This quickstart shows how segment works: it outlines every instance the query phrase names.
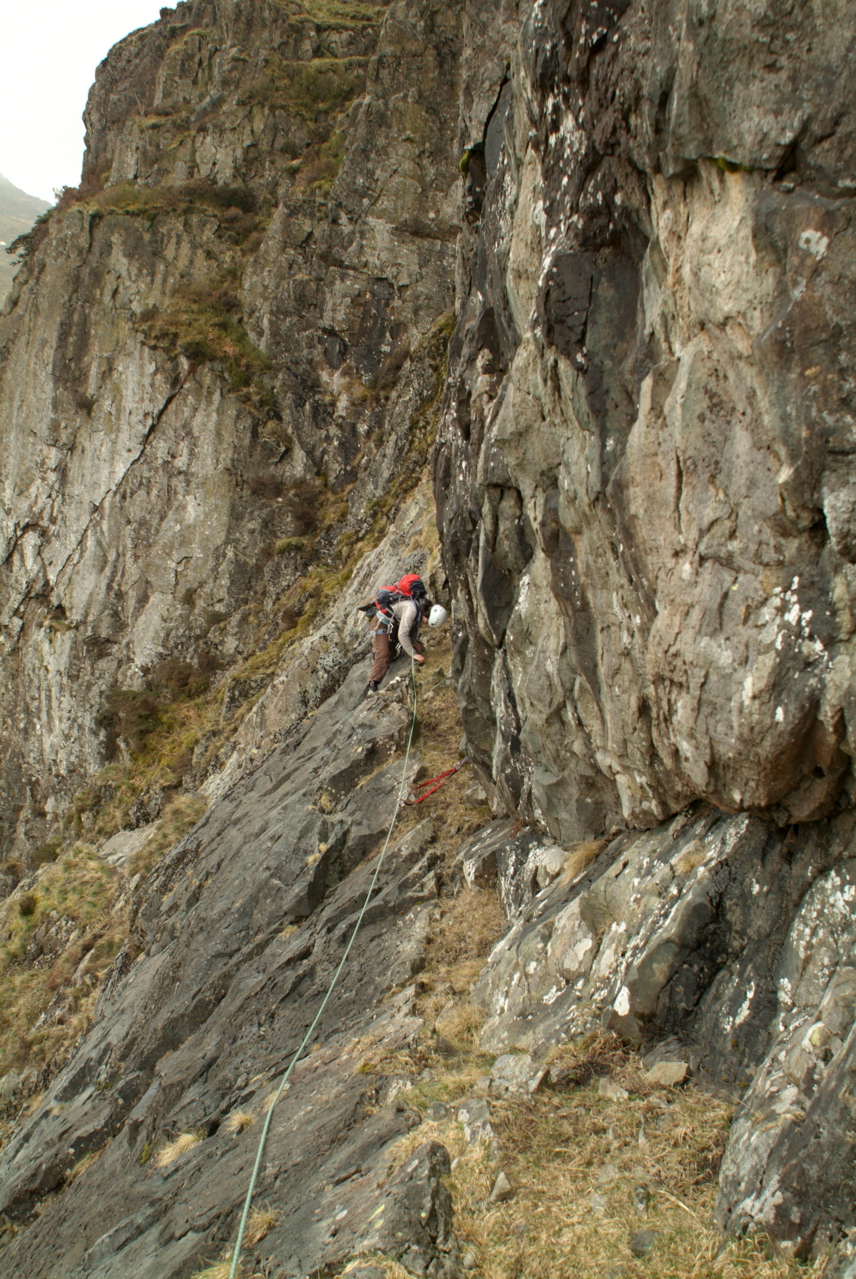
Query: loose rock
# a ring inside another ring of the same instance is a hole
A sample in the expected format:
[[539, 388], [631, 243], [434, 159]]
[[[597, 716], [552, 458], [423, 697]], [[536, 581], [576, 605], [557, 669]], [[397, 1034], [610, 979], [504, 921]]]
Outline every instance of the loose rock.
[[511, 1199], [514, 1195], [514, 1191], [510, 1182], [504, 1171], [500, 1171], [495, 1181], [490, 1194], [490, 1202], [495, 1203], [501, 1203]]
[[629, 1098], [629, 1092], [614, 1080], [608, 1077], [601, 1077], [598, 1082], [598, 1091], [599, 1095], [613, 1101], [621, 1101]]
[[645, 1081], [650, 1084], [665, 1087], [672, 1087], [682, 1084], [688, 1076], [689, 1068], [687, 1062], [663, 1061], [657, 1064], [644, 1075]]

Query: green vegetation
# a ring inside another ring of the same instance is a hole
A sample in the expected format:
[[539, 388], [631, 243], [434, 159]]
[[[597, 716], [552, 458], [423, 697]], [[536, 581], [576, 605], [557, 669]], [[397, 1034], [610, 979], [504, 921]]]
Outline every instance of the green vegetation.
[[280, 108], [313, 124], [321, 114], [341, 113], [364, 89], [367, 59], [361, 57], [339, 58], [320, 58], [290, 61], [273, 54], [264, 73], [249, 88], [244, 101], [249, 105], [261, 105], [271, 108]]
[[739, 172], [750, 172], [749, 167], [740, 163], [732, 161], [723, 156], [712, 157], [714, 162], [723, 172], [731, 174]]
[[[382, 21], [389, 4], [389, 0], [384, 3], [375, 3], [370, 0], [300, 0], [300, 9], [323, 29], [366, 27], [378, 24]], [[294, 5], [277, 0], [281, 7], [286, 8], [289, 13], [294, 14]]]
[[102, 862], [88, 845], [77, 844], [57, 861], [43, 868], [33, 890], [13, 893], [0, 907], [0, 1075], [16, 1066], [57, 1066], [87, 1023], [101, 979], [124, 940], [126, 929], [125, 906], [115, 902], [118, 874]]
[[185, 287], [177, 292], [162, 312], [147, 312], [140, 316], [140, 324], [148, 341], [175, 354], [182, 354], [195, 363], [218, 363], [223, 367], [232, 389], [241, 393], [258, 407], [269, 406], [273, 401], [273, 392], [263, 379], [271, 368], [269, 358], [254, 345], [240, 321], [240, 304], [233, 291], [237, 281], [237, 267], [232, 263], [206, 284]]
[[46, 239], [54, 209], [50, 208], [40, 215], [29, 230], [17, 236], [6, 248], [6, 253], [16, 258], [16, 265], [23, 263], [33, 256], [38, 248]]
[[218, 214], [226, 225], [238, 226], [245, 239], [257, 227], [260, 214], [259, 201], [251, 188], [243, 185], [219, 185], [204, 179], [196, 179], [182, 184], [146, 186], [129, 180], [102, 189], [88, 197], [79, 194], [79, 200], [85, 200], [92, 211], [152, 218], [161, 212], [197, 209], [207, 209]]
[[306, 546], [306, 539], [299, 537], [287, 537], [278, 540], [273, 547], [273, 553], [276, 555], [282, 555], [290, 553], [297, 553], [303, 551]]
[[147, 738], [158, 730], [175, 731], [174, 717], [177, 704], [193, 702], [208, 690], [218, 663], [210, 654], [202, 652], [194, 664], [178, 659], [168, 659], [156, 665], [151, 671], [146, 689], [139, 690], [111, 689], [95, 723], [106, 731], [106, 750], [109, 758], [115, 757], [118, 743], [123, 742], [133, 758], [143, 755]]
[[[241, 260], [233, 251], [253, 252], [270, 217], [272, 202], [266, 198], [260, 201], [255, 192], [245, 185], [222, 185], [199, 179], [180, 184], [148, 186], [128, 181], [104, 188], [92, 181], [78, 188], [65, 188], [55, 208], [45, 212], [27, 234], [19, 237], [9, 249], [25, 261], [46, 237], [51, 216], [75, 205], [83, 205], [96, 217], [115, 215], [144, 219], [150, 227], [160, 215], [178, 215], [202, 211], [217, 216], [217, 237], [225, 247], [220, 266], [209, 281], [180, 289], [161, 312], [152, 307], [138, 318], [146, 340], [198, 363], [220, 363], [232, 389], [259, 409], [272, 404], [274, 394], [263, 378], [271, 366], [266, 356], [254, 345], [241, 322], [240, 303], [235, 293], [241, 274]], [[59, 619], [47, 623], [53, 631], [67, 629]], [[333, 162], [328, 156], [325, 173]]]
[[0, 307], [3, 302], [18, 266], [32, 254], [47, 234], [50, 211], [47, 202], [27, 194], [0, 175], [0, 240], [10, 258], [0, 252]]
[[344, 157], [345, 132], [340, 130], [331, 134], [329, 138], [316, 148], [310, 148], [295, 166], [296, 184], [299, 189], [311, 190], [323, 193], [329, 190], [341, 167]]
[[364, 91], [367, 59], [360, 57], [336, 58], [322, 57], [307, 61], [291, 61], [272, 55], [263, 74], [249, 87], [245, 100], [248, 105], [283, 110], [303, 120], [308, 127], [309, 143], [290, 165], [298, 189], [323, 194], [330, 188], [342, 165], [345, 149], [345, 116], [352, 103]]

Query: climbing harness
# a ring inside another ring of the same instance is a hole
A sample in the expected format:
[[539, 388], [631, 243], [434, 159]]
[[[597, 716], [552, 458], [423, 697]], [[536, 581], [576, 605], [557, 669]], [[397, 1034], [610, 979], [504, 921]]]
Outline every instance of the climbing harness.
[[343, 970], [374, 892], [382, 865], [396, 824], [406, 783], [407, 769], [415, 730], [417, 710], [417, 684], [415, 674], [415, 663], [411, 657], [411, 677], [413, 689], [413, 709], [398, 797], [391, 823], [363, 904], [338, 966], [316, 1014], [288, 1067], [270, 1104], [260, 1136], [257, 1154], [245, 1200], [228, 1279], [236, 1279], [240, 1263], [243, 1239], [267, 1137], [274, 1110], [287, 1084], [294, 1067], [301, 1058], [321, 1018]]
[[[425, 787], [432, 787], [420, 796], [402, 801], [403, 806], [418, 805], [439, 789], [449, 778], [455, 774], [469, 762], [466, 757], [448, 770], [432, 778], [416, 784], [414, 790], [419, 790]], [[437, 784], [432, 786], [432, 782]]]

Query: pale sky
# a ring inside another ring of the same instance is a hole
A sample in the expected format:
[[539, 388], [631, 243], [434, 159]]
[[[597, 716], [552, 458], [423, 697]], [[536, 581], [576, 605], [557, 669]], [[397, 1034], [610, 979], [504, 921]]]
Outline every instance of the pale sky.
[[0, 174], [24, 191], [52, 202], [54, 190], [65, 185], [75, 186], [79, 182], [83, 150], [82, 114], [96, 67], [112, 45], [128, 33], [157, 19], [166, 0], [34, 0], [18, 0], [3, 4], [0, 20]]

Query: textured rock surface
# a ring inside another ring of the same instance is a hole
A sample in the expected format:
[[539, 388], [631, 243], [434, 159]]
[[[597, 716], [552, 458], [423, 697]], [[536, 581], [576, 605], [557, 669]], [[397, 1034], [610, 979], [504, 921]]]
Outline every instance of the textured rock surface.
[[731, 810], [771, 808], [785, 821], [824, 816], [848, 787], [852, 726], [852, 546], [854, 407], [852, 395], [854, 246], [852, 216], [854, 10], [851, 5], [630, 4], [616, 0], [595, 5], [523, 4], [507, 82], [470, 122], [469, 229], [464, 236], [460, 310], [435, 486], [458, 613], [462, 705], [471, 752], [503, 799], [568, 842], [627, 825], [650, 826], [699, 797]]
[[[202, 786], [211, 810], [134, 892], [131, 931], [82, 1045], [2, 1151], [0, 1208], [24, 1228], [3, 1242], [3, 1267], [23, 1279], [47, 1279], [59, 1254], [69, 1279], [183, 1279], [231, 1238], [259, 1128], [230, 1135], [224, 1120], [239, 1106], [257, 1115], [310, 1020], [357, 911], [394, 803], [407, 714], [400, 687], [364, 706], [354, 605], [410, 555], [432, 569], [437, 549], [422, 473], [446, 376], [434, 485], [458, 634], [455, 671], [468, 745], [498, 817], [461, 851], [458, 863], [471, 886], [498, 885], [510, 928], [475, 989], [488, 1014], [481, 1045], [501, 1060], [455, 1111], [467, 1142], [497, 1141], [486, 1093], [537, 1088], [549, 1045], [603, 1026], [741, 1100], [723, 1164], [717, 1215], [726, 1230], [760, 1229], [800, 1256], [852, 1229], [854, 1036], [853, 638], [856, 484], [853, 384], [853, 5], [837, 0], [767, 4], [398, 0], [387, 6], [191, 0], [113, 50], [90, 97], [85, 178], [37, 240], [0, 321], [0, 662], [0, 835], [4, 857], [26, 857], [109, 748], [99, 715], [111, 687], [138, 691], [161, 659], [217, 657], [224, 720], [244, 718]], [[411, 1125], [391, 1083], [359, 1070], [367, 1044], [405, 1055], [420, 1027], [412, 999], [438, 888], [429, 831], [421, 827], [398, 846], [313, 1054], [298, 1069], [274, 1126], [260, 1191], [281, 1213], [258, 1262], [290, 1279], [380, 1249], [421, 1275], [458, 1273], [442, 1149], [429, 1142], [398, 1167], [393, 1144]], [[264, 664], [290, 589], [311, 573], [287, 652]], [[149, 1156], [181, 1131], [202, 1139], [165, 1170]], [[339, 574], [339, 597], [316, 615], [318, 578]], [[121, 862], [144, 836], [126, 833], [102, 852]], [[18, 1105], [24, 1078], [11, 1072], [0, 1085], [3, 1103]], [[455, 290], [458, 325], [444, 364]], [[853, 1268], [846, 1242], [832, 1272]]]
[[[283, 594], [307, 567], [301, 545], [279, 552], [307, 521], [316, 562], [343, 563], [337, 539], [367, 536], [376, 507], [394, 480], [416, 481], [426, 447], [422, 414], [436, 394], [444, 347], [429, 331], [452, 303], [458, 185], [454, 143], [459, 23], [457, 9], [398, 0], [382, 29], [385, 6], [365, 6], [366, 20], [316, 19], [276, 4], [222, 4], [197, 0], [119, 44], [102, 66], [87, 109], [88, 147], [79, 202], [51, 219], [49, 233], [22, 270], [0, 324], [0, 659], [4, 675], [0, 706], [0, 836], [6, 855], [19, 857], [44, 838], [64, 803], [105, 760], [105, 734], [96, 721], [110, 687], [139, 689], [156, 663], [170, 657], [193, 662], [203, 650], [225, 665], [265, 645], [277, 632]], [[323, 170], [323, 133], [339, 143], [340, 158]], [[300, 484], [310, 483], [309, 511], [291, 501]]]
[[853, 1096], [856, 1079], [856, 931], [856, 849], [850, 848], [851, 857], [820, 877], [811, 887], [791, 928], [780, 959], [776, 1014], [770, 1029], [772, 1044], [737, 1113], [721, 1178], [718, 1211], [720, 1222], [732, 1230], [762, 1228], [803, 1256], [811, 1246], [820, 1249], [854, 1226], [852, 1195], [847, 1193], [854, 1160]]
[[[392, 694], [362, 704], [364, 673], [357, 671], [290, 744], [278, 748], [250, 778], [213, 806], [199, 826], [165, 860], [137, 895], [130, 939], [99, 1005], [95, 1027], [34, 1115], [2, 1152], [3, 1211], [25, 1220], [39, 1200], [62, 1187], [69, 1170], [90, 1151], [107, 1147], [90, 1170], [67, 1188], [5, 1252], [3, 1267], [23, 1279], [43, 1275], [60, 1254], [67, 1274], [109, 1278], [137, 1274], [165, 1279], [187, 1273], [188, 1263], [210, 1255], [232, 1236], [261, 1125], [230, 1135], [223, 1121], [237, 1108], [261, 1117], [265, 1100], [288, 1063], [335, 969], [375, 868], [370, 858], [391, 819], [401, 782], [402, 744], [410, 713]], [[322, 1045], [295, 1071], [271, 1129], [260, 1190], [281, 1215], [264, 1248], [290, 1275], [339, 1264], [364, 1248], [404, 1256], [414, 1273], [455, 1274], [457, 1265], [448, 1194], [440, 1180], [449, 1163], [442, 1146], [419, 1150], [390, 1178], [388, 1148], [413, 1122], [360, 1067], [359, 1039], [393, 1051], [405, 1048], [422, 1024], [409, 1010], [435, 893], [430, 823], [422, 823], [392, 850], [348, 966], [318, 1029]], [[205, 1139], [163, 1172], [152, 1157], [164, 1140], [190, 1130]], [[102, 1207], [82, 1225], [80, 1209], [94, 1197]], [[321, 793], [336, 800], [327, 814], [315, 806]], [[393, 987], [405, 988], [392, 1001], [381, 1001]]]
[[723, 1164], [718, 1209], [719, 1221], [730, 1230], [761, 1229], [801, 1253], [824, 1246], [853, 1224], [847, 1169], [852, 1166], [854, 1139], [852, 1111], [854, 991], [854, 839], [852, 815], [783, 832], [756, 817], [710, 814], [680, 817], [650, 833], [619, 836], [571, 883], [566, 875], [539, 893], [496, 947], [474, 993], [490, 1014], [480, 1040], [488, 1051], [528, 1050], [541, 1055], [548, 1045], [605, 1024], [635, 1044], [672, 1036], [664, 1064], [689, 1061], [703, 1079], [746, 1091], [732, 1129]]

